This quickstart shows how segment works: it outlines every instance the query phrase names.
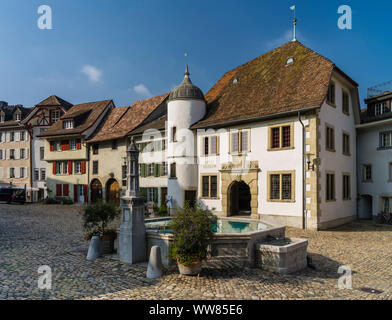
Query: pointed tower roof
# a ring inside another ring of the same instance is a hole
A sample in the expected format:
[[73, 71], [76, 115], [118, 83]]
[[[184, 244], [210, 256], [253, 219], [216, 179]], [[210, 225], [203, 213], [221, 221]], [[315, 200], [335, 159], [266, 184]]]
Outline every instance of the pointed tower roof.
[[67, 101], [55, 95], [52, 95], [35, 105], [38, 106], [59, 106], [65, 108], [66, 110], [70, 109], [73, 105]]
[[203, 92], [198, 87], [194, 85], [190, 79], [190, 75], [188, 65], [186, 65], [185, 71], [184, 78], [180, 85], [175, 88], [170, 94], [169, 97], [169, 101], [178, 100], [205, 100], [204, 97]]

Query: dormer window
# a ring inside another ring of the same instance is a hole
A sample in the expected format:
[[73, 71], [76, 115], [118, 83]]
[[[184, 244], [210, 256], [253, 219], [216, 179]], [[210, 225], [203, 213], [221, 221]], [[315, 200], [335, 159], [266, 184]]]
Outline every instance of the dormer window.
[[53, 110], [52, 112], [51, 110], [51, 123], [53, 124], [59, 120], [61, 115], [60, 113], [61, 112], [57, 110]]
[[5, 120], [5, 116], [4, 115], [0, 115], [0, 121], [2, 124]]
[[375, 114], [376, 116], [381, 115], [387, 112], [387, 110], [386, 103], [384, 102], [382, 103], [377, 103], [375, 106]]
[[288, 58], [287, 62], [286, 60], [286, 65], [292, 64], [295, 60], [294, 58], [290, 57], [291, 58]]
[[21, 119], [21, 114], [19, 113], [15, 113], [14, 118], [15, 121], [20, 121]]
[[74, 128], [74, 121], [72, 120], [64, 120], [63, 123], [63, 129], [70, 129]]

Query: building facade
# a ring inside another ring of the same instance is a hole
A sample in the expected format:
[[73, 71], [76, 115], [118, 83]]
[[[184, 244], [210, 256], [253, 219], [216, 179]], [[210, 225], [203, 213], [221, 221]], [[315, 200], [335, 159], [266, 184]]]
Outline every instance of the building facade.
[[368, 107], [362, 112], [361, 123], [357, 127], [357, 166], [358, 188], [358, 217], [362, 219], [371, 219], [383, 212], [392, 213], [392, 109], [392, 93], [388, 91], [370, 97], [364, 101]]

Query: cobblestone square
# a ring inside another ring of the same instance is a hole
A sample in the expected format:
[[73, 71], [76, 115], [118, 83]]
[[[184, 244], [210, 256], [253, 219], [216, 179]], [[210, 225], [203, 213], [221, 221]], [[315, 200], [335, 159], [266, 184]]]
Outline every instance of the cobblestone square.
[[[80, 207], [71, 206], [15, 205], [0, 204], [0, 299], [215, 299], [248, 300], [271, 299], [391, 299], [392, 285], [392, 226], [378, 225], [370, 221], [357, 221], [334, 230], [323, 232], [306, 231], [288, 228], [286, 236], [309, 239], [308, 251], [315, 267], [293, 274], [284, 276], [270, 273], [262, 270], [237, 267], [235, 263], [227, 260], [213, 260], [205, 264], [201, 277], [183, 277], [174, 270], [168, 271], [162, 279], [154, 280], [146, 279], [146, 264], [128, 265], [106, 258], [101, 258], [92, 262], [86, 260], [83, 249], [87, 248], [88, 242], [84, 241], [81, 226], [81, 218], [78, 214]], [[49, 265], [53, 271], [52, 291], [38, 290], [38, 268], [42, 265]], [[344, 265], [352, 268], [352, 290], [342, 290], [338, 288], [338, 268]], [[378, 294], [364, 292], [360, 288], [371, 288], [383, 292]]]

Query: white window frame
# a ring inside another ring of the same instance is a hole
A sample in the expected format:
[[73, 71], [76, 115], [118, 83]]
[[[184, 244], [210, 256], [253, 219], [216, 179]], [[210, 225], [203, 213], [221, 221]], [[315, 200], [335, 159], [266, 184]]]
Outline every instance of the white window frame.
[[73, 129], [74, 127], [74, 121], [72, 120], [67, 120], [63, 121], [63, 129], [69, 130], [67, 129]]

